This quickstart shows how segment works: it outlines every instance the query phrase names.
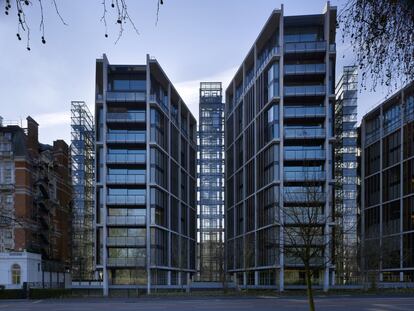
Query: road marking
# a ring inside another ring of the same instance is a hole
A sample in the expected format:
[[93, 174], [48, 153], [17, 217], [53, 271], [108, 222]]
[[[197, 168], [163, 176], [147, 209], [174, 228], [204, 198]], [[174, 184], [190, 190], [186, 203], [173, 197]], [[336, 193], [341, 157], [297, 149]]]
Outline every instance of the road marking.
[[42, 300], [38, 300], [31, 303], [36, 304], [42, 302]]

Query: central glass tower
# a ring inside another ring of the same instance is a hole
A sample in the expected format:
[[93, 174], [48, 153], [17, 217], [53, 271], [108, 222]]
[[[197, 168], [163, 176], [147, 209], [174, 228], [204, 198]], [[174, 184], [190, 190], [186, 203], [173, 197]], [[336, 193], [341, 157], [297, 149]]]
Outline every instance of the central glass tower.
[[200, 98], [199, 113], [200, 125], [198, 135], [198, 163], [199, 167], [198, 174], [198, 232], [198, 279], [201, 281], [224, 281], [221, 279], [224, 275], [224, 105], [222, 102], [222, 86], [220, 82], [200, 82]]

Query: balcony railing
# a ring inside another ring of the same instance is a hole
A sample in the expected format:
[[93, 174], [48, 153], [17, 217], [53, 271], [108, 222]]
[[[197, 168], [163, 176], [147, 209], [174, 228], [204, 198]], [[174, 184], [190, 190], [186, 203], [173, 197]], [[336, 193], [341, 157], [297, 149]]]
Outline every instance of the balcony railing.
[[326, 90], [324, 85], [310, 85], [308, 86], [285, 86], [284, 89], [284, 95], [287, 96], [321, 96], [325, 95]]
[[159, 105], [162, 109], [168, 112], [168, 97], [164, 97], [164, 99], [163, 99], [158, 96], [154, 94], [151, 94], [150, 97], [150, 101], [151, 103], [155, 103]]
[[116, 184], [141, 184], [145, 183], [146, 179], [146, 175], [144, 174], [140, 175], [107, 175], [107, 183]]
[[108, 142], [123, 143], [145, 143], [146, 139], [146, 134], [147, 133], [144, 132], [140, 133], [123, 134], [115, 133], [108, 133], [107, 136], [107, 140]]
[[313, 42], [298, 42], [286, 43], [284, 52], [287, 53], [295, 53], [322, 52], [326, 51], [327, 47], [327, 45], [326, 41], [315, 41]]
[[325, 115], [325, 107], [285, 107], [284, 110], [284, 117], [287, 118], [299, 118], [318, 117], [324, 117]]
[[303, 161], [310, 160], [324, 160], [326, 156], [325, 151], [326, 150], [285, 150], [284, 153], [284, 159], [287, 160], [299, 160]]
[[145, 258], [141, 258], [135, 257], [137, 258], [108, 258], [107, 264], [108, 266], [121, 267], [132, 267], [145, 266], [145, 262], [146, 262]]
[[129, 102], [146, 101], [146, 93], [144, 92], [107, 92], [106, 95], [106, 99], [107, 101], [120, 102]]
[[146, 223], [146, 217], [144, 216], [107, 216], [107, 224], [109, 225], [124, 226], [136, 226], [145, 225]]
[[256, 73], [257, 75], [261, 73], [268, 63], [272, 57], [278, 55], [280, 52], [280, 48], [277, 46], [276, 46], [272, 48], [266, 56], [264, 56], [258, 60], [257, 65]]
[[107, 157], [107, 163], [117, 163], [136, 164], [145, 164], [146, 160], [146, 155], [144, 154], [108, 154]]
[[145, 237], [107, 237], [107, 245], [110, 246], [144, 246], [145, 244]]
[[307, 172], [305, 171], [285, 171], [284, 174], [284, 180], [289, 181], [320, 181], [325, 180], [325, 172], [321, 171], [316, 172], [312, 171]]
[[295, 75], [314, 74], [323, 74], [326, 72], [326, 68], [325, 64], [321, 63], [323, 64], [301, 64], [285, 65], [284, 70], [285, 75]]
[[284, 135], [285, 138], [298, 139], [303, 139], [320, 138], [324, 138], [326, 134], [325, 133], [325, 129], [321, 128], [297, 128], [299, 129], [293, 128], [294, 129], [289, 128], [285, 128]]
[[145, 204], [145, 195], [108, 195], [107, 198], [107, 204], [116, 205], [141, 205]]
[[305, 191], [299, 192], [284, 193], [284, 201], [289, 203], [296, 202], [319, 202], [321, 203], [326, 201], [326, 193], [322, 192], [314, 192], [310, 189], [309, 193]]
[[128, 122], [126, 123], [133, 122], [145, 122], [146, 118], [146, 114], [145, 111], [141, 111], [143, 112], [138, 112], [118, 113], [107, 113], [107, 122]]

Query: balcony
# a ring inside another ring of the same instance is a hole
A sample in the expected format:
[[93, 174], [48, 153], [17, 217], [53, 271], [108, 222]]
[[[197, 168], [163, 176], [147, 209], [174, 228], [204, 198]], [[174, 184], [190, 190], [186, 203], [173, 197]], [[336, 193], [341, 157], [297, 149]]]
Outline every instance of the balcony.
[[145, 194], [141, 195], [108, 195], [107, 198], [107, 204], [114, 205], [144, 205], [146, 201]]
[[285, 150], [284, 153], [284, 159], [287, 160], [294, 160], [292, 161], [298, 160], [302, 161], [311, 160], [325, 160], [326, 155], [326, 151], [324, 150]]
[[145, 122], [146, 118], [146, 113], [145, 111], [141, 111], [139, 112], [118, 113], [107, 113], [107, 122], [118, 123], [130, 123], [141, 122]]
[[114, 133], [108, 133], [107, 136], [107, 142], [110, 143], [145, 143], [146, 141], [146, 135], [145, 131], [140, 132], [142, 133], [132, 133], [128, 134]]
[[322, 118], [326, 115], [325, 111], [325, 107], [285, 107], [284, 110], [284, 117], [287, 118], [314, 118], [318, 117]]
[[284, 133], [284, 137], [287, 139], [310, 139], [321, 138], [325, 138], [326, 134], [324, 128], [285, 128]]
[[107, 216], [107, 225], [124, 226], [142, 226], [146, 224], [146, 216]]
[[107, 246], [145, 246], [145, 237], [107, 237]]
[[144, 174], [140, 175], [107, 175], [107, 183], [110, 184], [144, 184], [146, 181], [146, 176], [147, 175]]
[[258, 75], [262, 72], [269, 62], [273, 57], [280, 54], [280, 48], [277, 46], [276, 46], [271, 49], [270, 50], [267, 55], [263, 56], [259, 59], [257, 61], [257, 65], [256, 74]]
[[284, 96], [324, 96], [326, 91], [324, 85], [309, 85], [307, 86], [285, 86], [284, 89]]
[[145, 164], [146, 162], [146, 155], [144, 154], [109, 154], [108, 153], [106, 162], [109, 164]]
[[311, 191], [307, 192], [306, 191], [286, 193], [284, 195], [284, 202], [291, 203], [301, 202], [305, 202], [309, 203], [314, 202], [322, 203], [326, 201], [326, 193], [324, 192], [313, 192], [312, 189], [308, 189]]
[[324, 171], [285, 171], [284, 174], [284, 180], [287, 181], [321, 181], [325, 180], [325, 176], [326, 176]]
[[284, 74], [287, 75], [308, 75], [325, 74], [326, 72], [326, 68], [325, 64], [321, 63], [323, 64], [301, 64], [285, 65], [284, 68]]
[[137, 257], [135, 258], [108, 258], [107, 260], [107, 264], [108, 266], [117, 267], [141, 267], [145, 266], [146, 261], [145, 258], [141, 258]]
[[325, 52], [327, 48], [327, 44], [326, 41], [315, 41], [313, 42], [298, 42], [286, 43], [285, 46], [284, 52], [285, 54], [292, 53], [304, 53], [321, 52]]
[[154, 94], [151, 94], [149, 99], [150, 103], [154, 103], [161, 107], [161, 108], [167, 112], [168, 112], [168, 98], [166, 95], [163, 99], [158, 96]]
[[116, 102], [145, 102], [146, 100], [146, 93], [144, 92], [107, 92], [106, 95], [106, 99], [107, 101]]

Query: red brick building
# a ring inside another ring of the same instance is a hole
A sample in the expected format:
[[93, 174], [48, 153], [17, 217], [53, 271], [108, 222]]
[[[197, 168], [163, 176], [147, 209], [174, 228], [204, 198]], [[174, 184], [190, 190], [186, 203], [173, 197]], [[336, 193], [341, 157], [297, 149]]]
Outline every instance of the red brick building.
[[43, 267], [49, 271], [63, 271], [69, 269], [71, 265], [71, 207], [72, 193], [70, 167], [70, 154], [68, 145], [62, 140], [55, 140], [52, 146], [39, 143], [38, 136], [38, 124], [32, 117], [27, 117], [27, 129], [16, 125], [0, 126], [0, 252], [14, 252], [25, 251], [41, 254]]

